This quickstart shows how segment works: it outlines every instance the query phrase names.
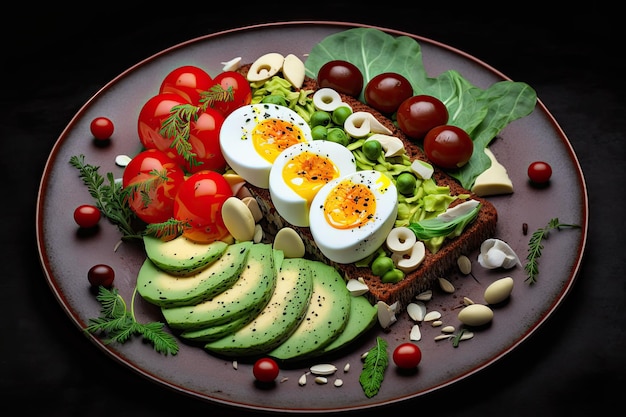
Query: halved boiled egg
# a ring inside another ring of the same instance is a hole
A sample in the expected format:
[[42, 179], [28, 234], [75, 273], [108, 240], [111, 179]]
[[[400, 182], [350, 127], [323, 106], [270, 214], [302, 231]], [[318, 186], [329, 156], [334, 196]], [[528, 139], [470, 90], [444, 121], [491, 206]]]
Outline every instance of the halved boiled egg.
[[317, 246], [324, 255], [332, 261], [343, 264], [352, 263], [362, 259], [373, 253], [384, 243], [396, 220], [398, 207], [398, 195], [395, 185], [385, 174], [374, 170], [364, 170], [340, 177], [326, 184], [314, 197], [309, 214], [310, 229]]
[[284, 106], [266, 103], [260, 103], [240, 107], [227, 116], [220, 130], [220, 147], [227, 164], [239, 175], [249, 183], [260, 188], [269, 188], [269, 176], [270, 170], [275, 160], [281, 152], [290, 146], [299, 143], [312, 141], [310, 128], [304, 119], [293, 110]]
[[309, 210], [314, 197], [321, 188], [334, 179], [356, 172], [356, 164], [352, 152], [339, 143], [325, 140], [314, 140], [310, 142], [298, 143], [282, 151], [276, 159], [270, 171], [269, 182], [269, 190], [272, 201], [279, 215], [292, 225], [299, 226], [309, 226]]

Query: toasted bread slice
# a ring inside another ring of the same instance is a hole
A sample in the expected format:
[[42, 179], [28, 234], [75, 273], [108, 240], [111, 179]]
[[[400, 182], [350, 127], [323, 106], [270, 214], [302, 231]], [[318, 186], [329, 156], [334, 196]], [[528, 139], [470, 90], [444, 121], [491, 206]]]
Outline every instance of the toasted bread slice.
[[[346, 280], [362, 278], [369, 288], [368, 297], [373, 304], [381, 300], [389, 305], [398, 302], [397, 311], [403, 310], [407, 304], [414, 300], [415, 295], [431, 288], [438, 278], [443, 276], [456, 265], [458, 257], [474, 250], [486, 239], [494, 236], [498, 215], [495, 206], [487, 200], [462, 187], [455, 179], [436, 166], [432, 177], [438, 185], [449, 187], [451, 195], [465, 194], [481, 203], [481, 208], [476, 219], [468, 225], [461, 235], [452, 239], [447, 239], [437, 253], [426, 252], [426, 257], [417, 269], [406, 274], [404, 279], [396, 283], [384, 283], [366, 267], [359, 267], [354, 264], [338, 264], [327, 259], [316, 246], [309, 228], [291, 225], [278, 214], [271, 200], [269, 190], [249, 185], [248, 189], [258, 202], [263, 212], [266, 232], [271, 236], [284, 227], [292, 227], [304, 240], [308, 256], [335, 266], [343, 275]], [[419, 159], [429, 161], [419, 146], [413, 142], [387, 117], [353, 97], [341, 94], [343, 101], [352, 107], [353, 112], [366, 111], [372, 114], [384, 125], [392, 131], [391, 135], [401, 139], [411, 160]], [[314, 79], [306, 77], [302, 89], [317, 90], [318, 86]], [[245, 66], [239, 69], [245, 75], [249, 67]], [[464, 200], [454, 200], [451, 207]]]

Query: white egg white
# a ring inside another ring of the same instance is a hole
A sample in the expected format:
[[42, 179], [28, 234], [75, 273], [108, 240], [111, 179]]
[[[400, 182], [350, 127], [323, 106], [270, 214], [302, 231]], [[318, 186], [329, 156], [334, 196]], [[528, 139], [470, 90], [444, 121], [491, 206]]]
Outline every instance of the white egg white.
[[[325, 185], [317, 194], [313, 200], [309, 214], [310, 229], [317, 246], [324, 255], [332, 261], [343, 264], [353, 263], [362, 259], [373, 253], [384, 243], [396, 220], [398, 207], [397, 191], [395, 185], [386, 178], [383, 173], [373, 170], [364, 170], [334, 180]], [[327, 197], [335, 186], [346, 179], [350, 179], [354, 183], [367, 185], [374, 195], [376, 202], [375, 218], [360, 227], [345, 229], [336, 228], [327, 221], [324, 212], [324, 205]]]
[[[323, 140], [315, 140], [293, 145], [282, 152], [276, 159], [269, 176], [269, 188], [272, 201], [279, 215], [292, 225], [305, 227], [309, 227], [309, 216], [310, 202], [287, 183], [283, 170], [296, 157], [306, 152], [324, 157], [333, 162], [338, 170], [339, 177], [351, 174], [356, 172], [356, 164], [352, 152], [342, 145], [335, 142]], [[301, 178], [296, 178], [292, 181], [307, 181]], [[295, 183], [296, 188], [299, 185], [305, 186], [307, 185]]]
[[312, 139], [310, 127], [302, 117], [293, 110], [287, 107], [274, 104], [260, 103], [240, 107], [227, 116], [220, 130], [220, 147], [227, 164], [239, 175], [249, 183], [260, 188], [269, 188], [269, 175], [272, 163], [264, 158], [256, 151], [252, 138], [252, 131], [262, 120], [273, 119], [279, 119], [290, 122], [301, 129], [305, 141], [311, 141]]

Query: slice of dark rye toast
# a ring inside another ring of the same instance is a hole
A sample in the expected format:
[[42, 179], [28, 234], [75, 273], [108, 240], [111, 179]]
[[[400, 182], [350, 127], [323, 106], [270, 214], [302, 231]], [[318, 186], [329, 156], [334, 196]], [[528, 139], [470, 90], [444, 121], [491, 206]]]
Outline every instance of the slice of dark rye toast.
[[[367, 295], [372, 303], [382, 301], [389, 305], [398, 302], [397, 311], [403, 311], [407, 304], [414, 300], [415, 295], [431, 288], [436, 281], [456, 266], [459, 256], [468, 254], [480, 246], [483, 241], [494, 236], [498, 215], [495, 205], [464, 188], [453, 178], [435, 166], [433, 178], [438, 185], [449, 187], [451, 195], [467, 194], [481, 203], [481, 208], [476, 219], [468, 225], [462, 234], [456, 238], [446, 239], [440, 249], [434, 254], [427, 249], [425, 258], [417, 269], [407, 273], [404, 279], [396, 283], [384, 283], [366, 267], [359, 267], [354, 264], [338, 264], [327, 259], [316, 246], [309, 228], [291, 225], [278, 214], [271, 200], [269, 190], [247, 185], [248, 190], [256, 199], [264, 215], [263, 225], [267, 235], [272, 236], [282, 227], [291, 227], [303, 238], [308, 257], [333, 265], [340, 271], [346, 280], [362, 278], [369, 288]], [[401, 139], [411, 160], [419, 159], [427, 161], [427, 157], [421, 149], [414, 143], [384, 115], [353, 97], [340, 94], [343, 101], [352, 107], [353, 112], [366, 111], [372, 114], [384, 125], [392, 131], [392, 135]], [[318, 89], [316, 80], [306, 77], [302, 89], [314, 91]], [[243, 66], [238, 70], [245, 75], [249, 66]], [[451, 208], [465, 200], [457, 199], [451, 204]]]

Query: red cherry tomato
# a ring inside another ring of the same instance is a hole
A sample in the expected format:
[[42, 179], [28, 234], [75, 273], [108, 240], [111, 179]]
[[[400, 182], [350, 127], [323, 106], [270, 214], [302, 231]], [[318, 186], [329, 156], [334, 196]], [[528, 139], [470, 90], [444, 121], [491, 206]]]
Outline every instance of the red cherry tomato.
[[109, 139], [112, 135], [114, 131], [114, 126], [113, 122], [109, 119], [105, 117], [98, 117], [94, 118], [90, 124], [90, 130], [92, 134], [96, 139], [101, 140], [105, 140]]
[[260, 358], [254, 363], [253, 368], [253, 374], [256, 379], [261, 382], [265, 383], [274, 381], [277, 377], [279, 375], [280, 369], [277, 363], [273, 359], [269, 358]]
[[223, 115], [215, 109], [207, 108], [204, 112], [199, 115], [197, 120], [192, 123], [188, 140], [192, 148], [191, 152], [195, 154], [194, 158], [197, 164], [193, 166], [186, 162], [185, 167], [188, 172], [193, 173], [203, 170], [211, 170], [220, 172], [224, 171], [227, 165], [220, 148], [219, 135], [222, 125], [225, 119]]
[[214, 171], [204, 170], [195, 173], [188, 177], [180, 187], [174, 201], [174, 218], [180, 221], [188, 223], [190, 227], [184, 229], [183, 235], [194, 241], [208, 243], [226, 238], [229, 234], [221, 215], [221, 209], [226, 199], [234, 195], [228, 182], [221, 174]]
[[449, 114], [445, 105], [442, 101], [435, 97], [427, 95], [415, 95], [403, 101], [398, 108], [396, 117], [399, 127], [408, 137], [419, 140], [423, 139], [428, 131], [437, 126], [444, 125], [448, 122]]
[[429, 160], [433, 163], [445, 169], [455, 169], [460, 167], [467, 163], [471, 157], [473, 150], [473, 142], [468, 134], [462, 129], [458, 127], [450, 125], [442, 125], [431, 129], [426, 135], [423, 142], [424, 150]]
[[191, 65], [185, 65], [177, 68], [171, 71], [163, 80], [158, 93], [174, 93], [184, 98], [189, 103], [198, 106], [200, 101], [200, 92], [208, 90], [213, 83], [212, 77], [205, 71], [201, 68]]
[[399, 345], [394, 349], [392, 356], [394, 362], [399, 368], [406, 369], [412, 369], [418, 366], [421, 361], [422, 357], [422, 353], [419, 347], [413, 343], [407, 342]]
[[162, 122], [169, 117], [174, 106], [185, 104], [189, 104], [184, 98], [179, 95], [172, 93], [161, 93], [151, 98], [145, 103], [140, 111], [138, 118], [138, 132], [139, 138], [143, 146], [148, 149], [158, 149], [169, 154], [171, 158], [176, 158], [176, 150], [169, 148], [172, 142], [172, 138], [166, 138], [161, 135]]
[[174, 216], [174, 200], [178, 190], [184, 182], [184, 172], [178, 164], [163, 152], [156, 149], [149, 149], [139, 153], [129, 162], [124, 171], [122, 181], [124, 188], [134, 187], [129, 196], [129, 205], [131, 209], [139, 218], [147, 223], [163, 223]]
[[343, 93], [354, 97], [358, 97], [362, 90], [364, 82], [363, 76], [358, 67], [351, 63], [343, 60], [334, 60], [326, 63], [319, 69], [317, 77], [317, 82], [320, 88], [330, 88], [340, 93]]
[[413, 95], [413, 89], [408, 79], [400, 74], [388, 72], [379, 74], [374, 77], [366, 84], [364, 92], [364, 97], [367, 104], [382, 113], [390, 114], [396, 111], [402, 102]]
[[74, 219], [77, 224], [82, 228], [89, 228], [93, 227], [98, 224], [101, 217], [101, 212], [96, 206], [85, 204], [86, 205], [81, 205], [76, 208], [73, 214]]
[[215, 100], [210, 107], [214, 108], [224, 115], [224, 117], [228, 116], [231, 112], [240, 107], [251, 103], [252, 93], [250, 85], [246, 78], [241, 74], [235, 71], [224, 71], [216, 76], [214, 79], [214, 86], [220, 86], [223, 91], [232, 94], [232, 100]]
[[96, 287], [103, 286], [107, 288], [111, 287], [113, 284], [115, 276], [115, 272], [110, 266], [103, 264], [98, 264], [93, 266], [89, 269], [87, 277], [89, 282], [92, 287]]
[[551, 166], [547, 163], [542, 161], [535, 161], [530, 164], [527, 171], [528, 176], [530, 180], [534, 183], [540, 184], [547, 183], [550, 179], [552, 174], [552, 170]]

